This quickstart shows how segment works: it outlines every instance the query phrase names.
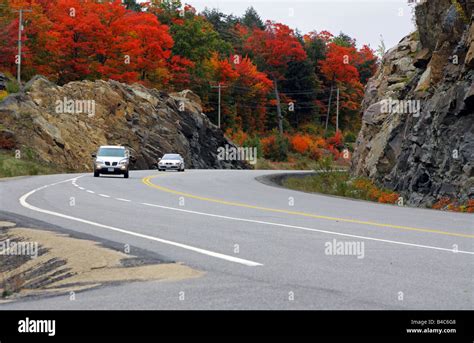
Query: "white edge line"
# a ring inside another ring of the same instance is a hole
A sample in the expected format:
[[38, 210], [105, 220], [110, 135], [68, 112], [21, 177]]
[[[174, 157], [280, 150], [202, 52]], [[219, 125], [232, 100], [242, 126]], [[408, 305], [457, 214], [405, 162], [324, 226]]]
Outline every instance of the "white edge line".
[[133, 236], [150, 240], [196, 252], [202, 254], [228, 261], [241, 264], [252, 267], [259, 266], [263, 266], [263, 264], [215, 252], [167, 240], [122, 229], [106, 225], [75, 217], [43, 209], [30, 205], [27, 201], [28, 197], [40, 190], [52, 186], [78, 179], [80, 177], [77, 177], [37, 188], [27, 193], [20, 197], [19, 201], [22, 206], [31, 210], [71, 220], [106, 229], [126, 234]]
[[447, 251], [455, 254], [460, 253], [474, 255], [474, 252], [450, 249], [432, 246], [404, 242], [368, 237], [336, 232], [291, 225], [285, 224], [268, 222], [248, 219], [225, 216], [194, 211], [175, 208], [146, 203], [142, 203], [142, 205], [160, 208], [163, 209], [177, 211], [194, 214], [230, 220], [247, 222], [259, 224], [275, 226], [296, 229], [307, 231], [316, 232], [340, 236], [355, 238], [364, 240], [368, 240], [381, 242], [400, 245], [409, 246], [428, 249]]

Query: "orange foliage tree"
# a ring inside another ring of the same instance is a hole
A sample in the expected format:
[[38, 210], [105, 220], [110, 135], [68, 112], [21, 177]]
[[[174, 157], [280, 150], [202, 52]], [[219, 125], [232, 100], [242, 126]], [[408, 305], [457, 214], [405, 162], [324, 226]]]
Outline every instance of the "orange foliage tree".
[[[32, 8], [32, 13], [25, 13], [23, 63], [25, 76], [29, 77], [36, 73], [45, 74], [61, 84], [74, 80], [108, 78], [126, 82], [134, 82], [138, 81], [151, 86], [163, 86], [175, 80], [181, 85], [189, 84], [189, 70], [194, 64], [181, 56], [173, 56], [171, 50], [174, 44], [168, 26], [161, 24], [155, 16], [150, 13], [127, 10], [120, 0], [100, 1], [65, 0], [2, 0], [7, 4], [10, 11], [20, 7]], [[13, 42], [16, 38], [14, 31], [18, 29], [18, 21], [14, 15], [1, 20], [0, 44], [2, 49], [0, 64], [5, 69], [14, 70], [16, 51]]]

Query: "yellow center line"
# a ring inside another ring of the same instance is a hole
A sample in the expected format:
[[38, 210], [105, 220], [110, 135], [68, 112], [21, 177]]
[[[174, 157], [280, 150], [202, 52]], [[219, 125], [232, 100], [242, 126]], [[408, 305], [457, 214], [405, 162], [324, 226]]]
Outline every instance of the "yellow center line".
[[467, 238], [474, 238], [474, 235], [441, 231], [434, 229], [418, 228], [400, 225], [387, 224], [353, 219], [342, 218], [312, 214], [303, 212], [270, 208], [235, 202], [199, 196], [174, 190], [152, 183], [151, 180], [161, 175], [153, 175], [151, 176], [145, 177], [141, 180], [145, 185], [164, 192], [174, 194], [204, 201], [216, 203], [231, 206], [253, 209], [270, 212], [287, 214], [312, 218], [341, 222], [358, 224], [378, 227], [391, 228], [412, 231], [424, 232]]

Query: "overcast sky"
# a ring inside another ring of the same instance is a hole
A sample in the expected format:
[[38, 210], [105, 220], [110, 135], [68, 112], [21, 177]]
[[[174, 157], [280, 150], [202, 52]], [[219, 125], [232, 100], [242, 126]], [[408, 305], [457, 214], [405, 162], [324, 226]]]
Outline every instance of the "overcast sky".
[[258, 12], [264, 21], [269, 19], [287, 24], [294, 29], [298, 28], [303, 34], [314, 30], [319, 31], [328, 30], [337, 35], [341, 31], [357, 39], [358, 46], [368, 43], [373, 49], [377, 48], [380, 42], [380, 35], [383, 36], [387, 49], [395, 45], [406, 35], [414, 30], [414, 26], [412, 22], [412, 7], [408, 5], [408, 0], [182, 0], [183, 3], [188, 3], [200, 11], [206, 8], [219, 8], [223, 13], [241, 16], [249, 6], [253, 6]]

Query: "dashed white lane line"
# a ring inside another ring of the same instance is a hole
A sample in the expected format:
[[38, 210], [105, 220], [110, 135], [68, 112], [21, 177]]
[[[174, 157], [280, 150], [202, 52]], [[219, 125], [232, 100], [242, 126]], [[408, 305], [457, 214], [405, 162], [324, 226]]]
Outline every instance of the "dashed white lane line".
[[81, 190], [85, 190], [85, 188], [83, 187], [77, 187]]
[[28, 197], [40, 190], [53, 186], [64, 183], [76, 180], [81, 177], [78, 177], [66, 180], [55, 183], [37, 188], [23, 195], [19, 200], [20, 204], [24, 207], [34, 211], [67, 219], [98, 227], [109, 230], [153, 241], [177, 247], [198, 253], [220, 259], [252, 267], [261, 266], [263, 265], [256, 262], [235, 257], [188, 245], [176, 242], [134, 232], [111, 226], [71, 216], [64, 214], [43, 209], [33, 206], [27, 202]]
[[101, 194], [97, 194], [100, 196], [106, 198], [110, 198], [110, 196], [109, 195]]
[[88, 193], [95, 194], [95, 192], [90, 190], [87, 190]]
[[349, 234], [331, 231], [323, 230], [291, 225], [263, 221], [232, 217], [220, 215], [213, 214], [182, 209], [158, 205], [146, 203], [141, 203], [142, 205], [164, 209], [169, 210], [182, 212], [194, 214], [204, 216], [219, 218], [229, 220], [246, 222], [258, 224], [275, 226], [296, 229], [306, 231], [316, 232], [339, 236], [354, 238], [365, 240], [408, 246], [436, 250], [445, 251], [453, 253], [458, 253], [474, 255], [474, 252], [450, 249], [433, 246], [423, 245], [417, 244], [398, 241], [388, 240], [370, 237]]
[[131, 202], [131, 200], [120, 198], [116, 198], [114, 199], [120, 201], [125, 202]]
[[[388, 240], [371, 237], [362, 236], [330, 231], [298, 226], [277, 223], [254, 220], [249, 219], [232, 217], [219, 215], [176, 208], [146, 203], [140, 203], [141, 205], [186, 213], [217, 218], [236, 221], [240, 221], [258, 224], [268, 225], [289, 228], [312, 232], [316, 232], [339, 236], [354, 238], [365, 240], [374, 241], [392, 244], [414, 247], [456, 253], [467, 254], [474, 255], [474, 252], [431, 246], [411, 243], [398, 241]], [[116, 200], [131, 202], [133, 202], [126, 199], [116, 198]], [[95, 193], [88, 190], [87, 192]]]

